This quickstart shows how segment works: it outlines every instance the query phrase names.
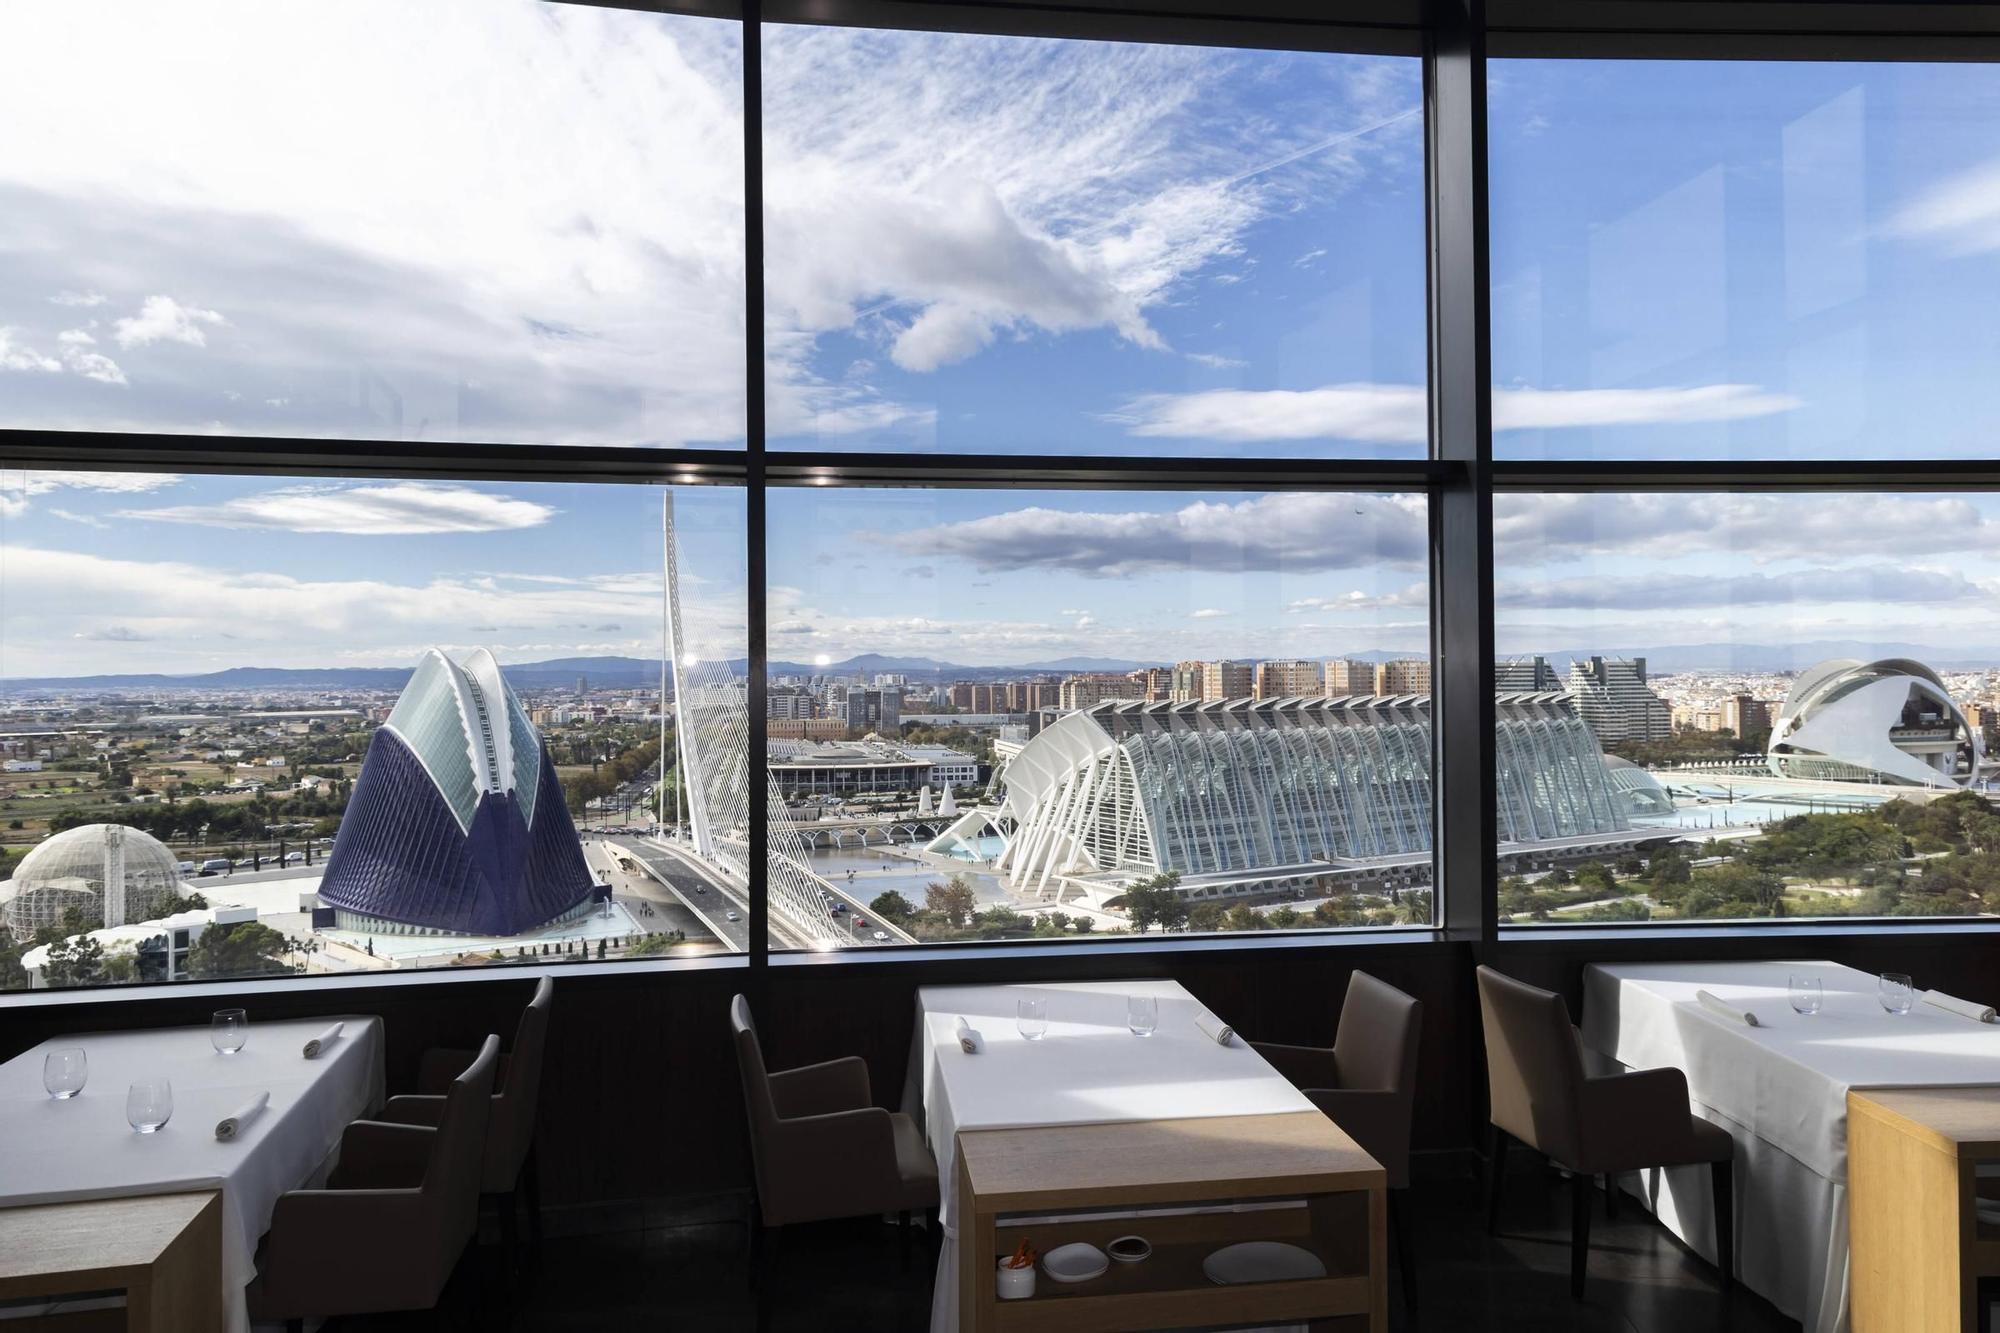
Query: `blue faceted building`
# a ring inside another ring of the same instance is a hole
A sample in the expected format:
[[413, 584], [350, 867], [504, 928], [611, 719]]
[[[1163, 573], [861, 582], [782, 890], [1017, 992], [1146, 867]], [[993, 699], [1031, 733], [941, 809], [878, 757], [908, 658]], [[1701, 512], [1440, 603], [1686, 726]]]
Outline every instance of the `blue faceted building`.
[[490, 651], [479, 648], [459, 663], [435, 648], [424, 656], [386, 722], [372, 738], [318, 893], [342, 928], [380, 932], [492, 936], [516, 935], [587, 912], [595, 889], [550, 756]]

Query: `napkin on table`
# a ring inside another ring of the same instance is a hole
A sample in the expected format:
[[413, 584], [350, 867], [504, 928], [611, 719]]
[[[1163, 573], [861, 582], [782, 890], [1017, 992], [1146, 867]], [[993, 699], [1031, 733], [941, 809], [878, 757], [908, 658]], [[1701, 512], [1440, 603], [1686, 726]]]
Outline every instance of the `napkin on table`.
[[1706, 989], [1701, 989], [1696, 992], [1696, 997], [1701, 1006], [1727, 1019], [1753, 1027], [1761, 1026], [1760, 1021], [1753, 1012], [1730, 1004]]
[[1201, 1032], [1219, 1045], [1228, 1046], [1233, 1043], [1234, 1033], [1232, 1027], [1206, 1012], [1198, 1012], [1195, 1022]]
[[963, 1015], [957, 1017], [955, 1027], [957, 1040], [962, 1050], [967, 1054], [978, 1054], [983, 1048], [983, 1039], [977, 1030], [971, 1027]]
[[233, 1141], [250, 1121], [266, 1109], [269, 1099], [269, 1092], [259, 1092], [250, 1100], [217, 1123], [215, 1130], [216, 1140], [224, 1142]]
[[1974, 1002], [1963, 1000], [1936, 990], [1928, 990], [1922, 993], [1923, 1002], [1942, 1010], [1984, 1023], [1991, 1023], [1996, 1021], [1996, 1011], [1994, 1007], [1980, 1005]]
[[303, 1056], [308, 1059], [315, 1059], [341, 1035], [344, 1023], [336, 1022], [319, 1034], [306, 1042], [303, 1049]]

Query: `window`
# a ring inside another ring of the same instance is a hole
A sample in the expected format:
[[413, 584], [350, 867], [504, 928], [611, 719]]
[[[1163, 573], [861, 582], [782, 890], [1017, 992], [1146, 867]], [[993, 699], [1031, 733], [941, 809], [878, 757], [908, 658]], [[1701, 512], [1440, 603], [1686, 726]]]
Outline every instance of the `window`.
[[1011, 454], [1424, 456], [1426, 439], [1422, 101], [1420, 63], [1412, 58], [771, 25], [765, 28], [765, 217], [770, 434], [773, 448]]
[[1425, 498], [1419, 495], [1334, 492], [1192, 493], [800, 488], [771, 493], [768, 698], [774, 834], [819, 880], [772, 896], [774, 946], [878, 946], [912, 942], [1110, 937], [1155, 933], [1431, 923], [1432, 746]]
[[[2000, 823], [1988, 800], [1997, 702], [1990, 629], [1991, 534], [2000, 526], [2000, 498], [1990, 494], [1509, 493], [1496, 497], [1497, 700], [1500, 712], [1501, 916], [1513, 924], [1991, 914], [2000, 882]], [[1522, 759], [1568, 736], [1578, 762], [1558, 818], [1542, 824], [1515, 817], [1540, 789]]]
[[1492, 66], [1490, 140], [1495, 455], [1503, 458], [1654, 459], [1991, 458], [1987, 423], [2000, 405], [1991, 368], [2000, 344], [1990, 312], [2000, 294], [2000, 169], [1991, 129], [2000, 118], [2000, 81], [1989, 64], [1512, 60]]
[[10, 427], [352, 439], [735, 447], [744, 439], [740, 33], [735, 23], [522, 0], [407, 5], [390, 0], [170, 0], [29, 0], [0, 14], [0, 122], [36, 129], [4, 136], [0, 160], [0, 423]]
[[[679, 858], [653, 835], [687, 804], [673, 703], [702, 721], [703, 688], [673, 686], [705, 654], [739, 676], [746, 637], [742, 492], [726, 488], [48, 472], [0, 473], [0, 957], [6, 988], [745, 951], [743, 884], [690, 892]], [[702, 588], [675, 613], [685, 660], [661, 693], [667, 531]], [[706, 757], [743, 769], [741, 733], [734, 751], [710, 742]]]

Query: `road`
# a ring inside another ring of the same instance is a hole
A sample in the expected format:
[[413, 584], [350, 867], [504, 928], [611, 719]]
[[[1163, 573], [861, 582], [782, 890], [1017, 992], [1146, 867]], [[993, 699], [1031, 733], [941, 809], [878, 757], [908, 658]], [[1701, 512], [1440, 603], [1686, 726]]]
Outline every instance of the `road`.
[[[670, 892], [682, 907], [700, 915], [733, 951], [748, 951], [749, 905], [740, 892], [717, 877], [705, 877], [685, 859], [636, 836], [610, 835], [603, 840], [642, 863], [663, 883], [653, 887]], [[868, 947], [897, 941], [877, 941], [871, 937], [877, 926], [873, 919], [865, 930], [852, 924], [856, 917], [869, 918], [867, 903], [836, 884], [833, 892], [848, 905], [841, 924], [847, 938], [842, 947]], [[775, 930], [774, 948], [805, 948], [805, 942], [780, 922]], [[730, 923], [723, 914], [727, 910], [735, 910], [741, 920]]]

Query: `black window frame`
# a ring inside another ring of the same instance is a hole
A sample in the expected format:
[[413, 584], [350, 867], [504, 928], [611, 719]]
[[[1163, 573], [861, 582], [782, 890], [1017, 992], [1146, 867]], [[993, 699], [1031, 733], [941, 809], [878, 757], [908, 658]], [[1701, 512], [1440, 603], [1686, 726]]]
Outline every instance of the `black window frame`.
[[[609, 976], [736, 968], [758, 986], [771, 967], [931, 968], [949, 974], [1073, 972], [1080, 958], [1121, 973], [1154, 967], [1162, 954], [1370, 947], [1420, 949], [1533, 940], [1534, 947], [1584, 950], [1649, 938], [1712, 940], [1725, 951], [1753, 937], [1797, 941], [1885, 930], [1938, 936], [2000, 933], [2000, 919], [1854, 919], [1833, 923], [1643, 923], [1501, 928], [1497, 923], [1492, 512], [1496, 493], [1535, 491], [2000, 491], [2000, 461], [1674, 462], [1496, 461], [1493, 456], [1486, 132], [1488, 56], [2000, 62], [2000, 4], [1848, 3], [1837, 0], [1154, 0], [562, 0], [558, 2], [729, 19], [741, 23], [745, 232], [745, 447], [736, 450], [390, 442], [0, 428], [0, 468], [742, 487], [745, 498], [751, 757], [766, 748], [765, 501], [770, 487], [829, 486], [1243, 491], [1375, 489], [1425, 494], [1429, 503], [1435, 769], [1433, 927], [1390, 930], [1308, 930], [1046, 943], [923, 945], [855, 952], [771, 950], [765, 894], [751, 895], [750, 953], [710, 959], [593, 962], [584, 971]], [[1416, 56], [1423, 62], [1430, 442], [1428, 457], [1399, 460], [926, 455], [766, 449], [763, 328], [762, 31], [764, 22]], [[217, 995], [303, 982], [269, 978], [0, 994], [0, 1005], [106, 1001], [158, 990]], [[514, 968], [317, 977], [303, 984], [349, 988], [520, 976]], [[764, 861], [767, 784], [751, 782], [750, 863]]]

